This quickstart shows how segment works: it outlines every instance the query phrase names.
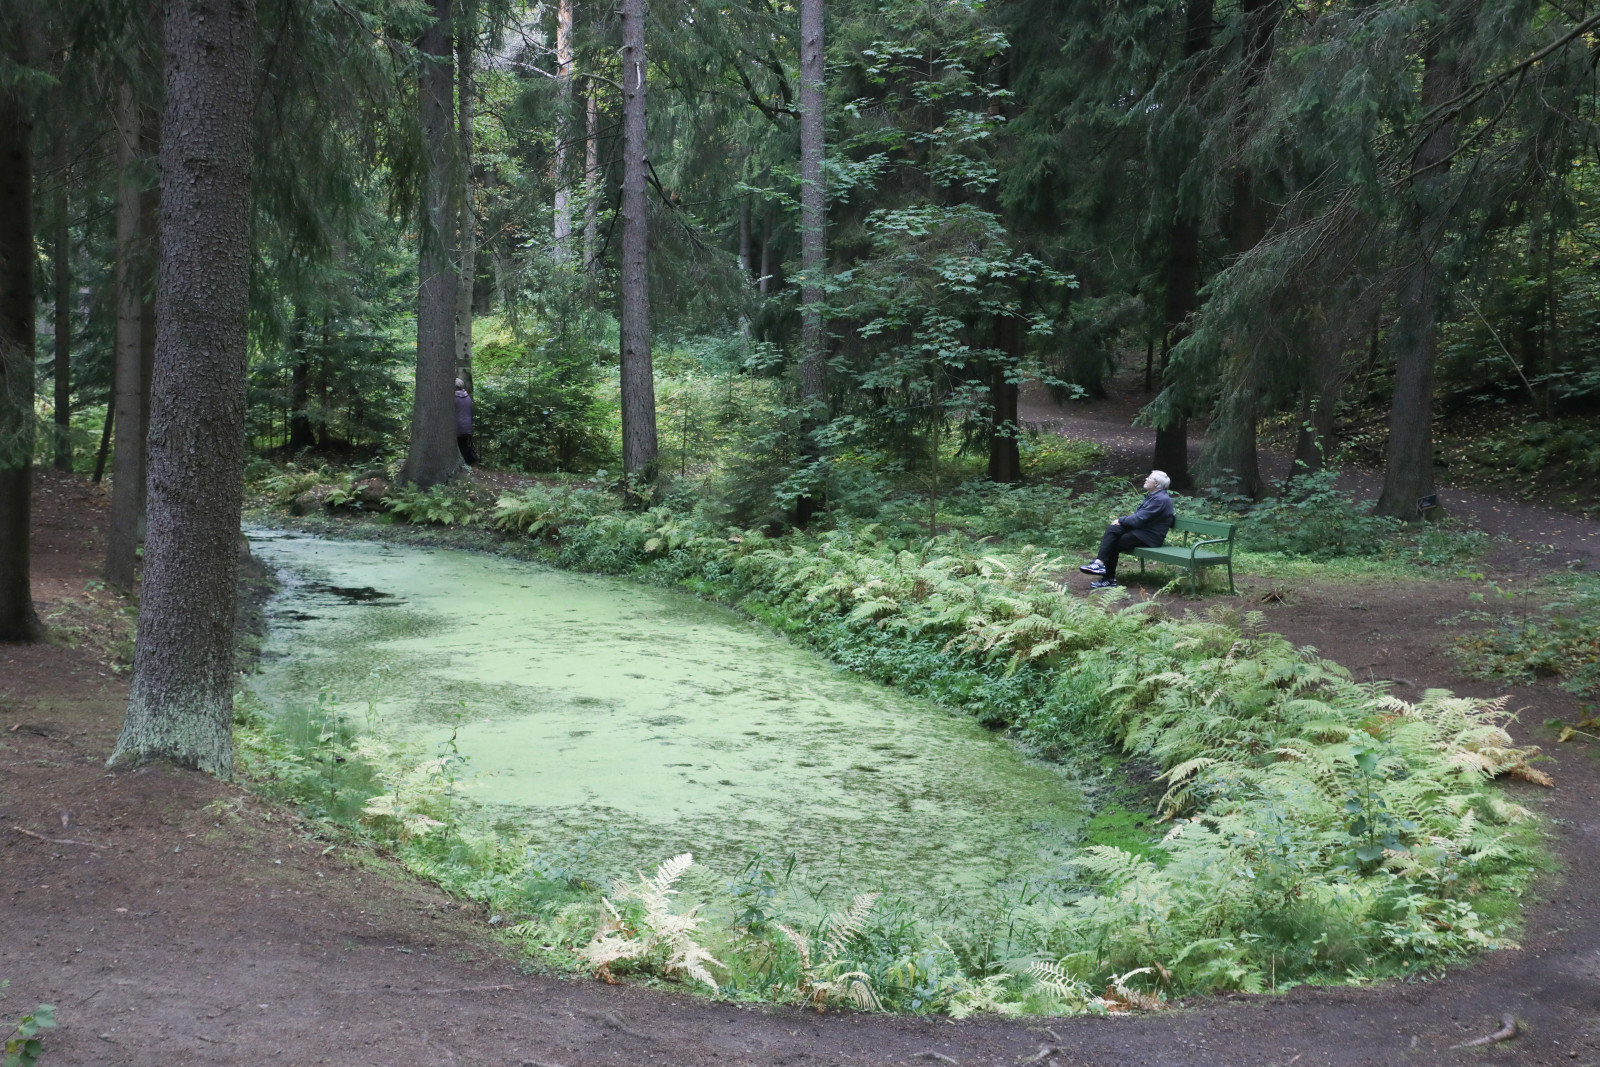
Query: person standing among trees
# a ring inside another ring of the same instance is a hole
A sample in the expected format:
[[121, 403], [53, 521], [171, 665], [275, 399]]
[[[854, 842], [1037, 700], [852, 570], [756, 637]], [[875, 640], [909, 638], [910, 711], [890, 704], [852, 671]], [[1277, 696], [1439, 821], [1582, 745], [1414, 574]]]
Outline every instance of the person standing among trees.
[[455, 378], [455, 412], [458, 447], [463, 461], [467, 466], [476, 466], [478, 461], [473, 442], [473, 399], [467, 390], [463, 379]]
[[1175, 523], [1174, 507], [1168, 492], [1170, 478], [1162, 471], [1153, 469], [1142, 484], [1147, 496], [1131, 515], [1115, 518], [1105, 531], [1095, 561], [1080, 566], [1080, 571], [1097, 577], [1090, 588], [1105, 588], [1117, 586], [1116, 570], [1121, 553], [1140, 547], [1159, 547]]

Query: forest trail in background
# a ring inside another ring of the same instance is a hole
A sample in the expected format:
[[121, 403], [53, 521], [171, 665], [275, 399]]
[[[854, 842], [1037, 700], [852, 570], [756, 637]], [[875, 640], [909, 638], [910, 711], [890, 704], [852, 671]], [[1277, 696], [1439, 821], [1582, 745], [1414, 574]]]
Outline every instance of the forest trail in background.
[[[55, 1003], [61, 1028], [48, 1033], [44, 1064], [457, 1064], [883, 1064], [941, 1062], [1010, 1067], [1054, 1046], [1057, 1065], [1234, 1065], [1452, 1063], [1464, 1056], [1449, 1047], [1499, 1029], [1502, 1013], [1514, 1013], [1524, 1032], [1502, 1049], [1526, 1064], [1600, 1064], [1600, 929], [1590, 918], [1600, 910], [1600, 765], [1593, 750], [1554, 746], [1542, 719], [1575, 716], [1575, 700], [1551, 683], [1513, 689], [1514, 706], [1528, 705], [1516, 739], [1553, 749], [1554, 790], [1510, 787], [1549, 818], [1563, 869], [1531, 902], [1521, 949], [1490, 954], [1438, 981], [1203, 999], [1141, 1018], [964, 1021], [745, 1007], [701, 1000], [684, 992], [522, 975], [512, 952], [494, 940], [484, 916], [377, 862], [360, 863], [306, 831], [290, 813], [230, 784], [158, 766], [112, 774], [104, 769], [126, 703], [125, 624], [94, 580], [103, 557], [107, 499], [80, 481], [40, 471], [34, 547], [35, 596], [61, 641], [0, 649], [0, 976], [12, 980], [3, 1011], [14, 1017], [39, 1002]], [[1506, 687], [1462, 678], [1442, 648], [1440, 582], [1302, 588], [1286, 605], [1264, 605], [1268, 626], [1372, 676], [1486, 696]]]
[[[1497, 538], [1504, 537], [1520, 544], [1502, 547], [1491, 556], [1490, 563], [1523, 571], [1567, 568], [1577, 561], [1583, 569], [1600, 569], [1600, 525], [1595, 520], [1471, 487], [1450, 484], [1447, 475], [1441, 475], [1440, 500], [1452, 516]], [[1034, 382], [1022, 388], [1018, 417], [1025, 428], [1096, 442], [1107, 450], [1109, 472], [1139, 478], [1149, 471], [1156, 431], [1132, 424], [1133, 417], [1151, 398], [1129, 382], [1116, 378], [1106, 380], [1107, 397], [1098, 401], [1056, 403], [1044, 386]], [[1375, 500], [1382, 488], [1383, 472], [1346, 466], [1341, 469], [1337, 487], [1360, 499]], [[1285, 453], [1263, 447], [1260, 451], [1261, 471], [1270, 488], [1289, 477], [1291, 458]], [[1198, 461], [1204, 441], [1202, 425], [1191, 421], [1189, 447], [1191, 466]]]

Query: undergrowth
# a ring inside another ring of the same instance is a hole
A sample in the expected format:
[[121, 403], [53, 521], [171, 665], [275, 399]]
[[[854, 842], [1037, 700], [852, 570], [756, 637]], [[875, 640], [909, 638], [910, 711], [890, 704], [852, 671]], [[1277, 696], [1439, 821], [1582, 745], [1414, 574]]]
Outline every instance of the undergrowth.
[[1464, 613], [1460, 620], [1487, 623], [1484, 628], [1458, 636], [1453, 643], [1458, 664], [1465, 670], [1480, 677], [1517, 680], [1559, 677], [1562, 688], [1592, 701], [1581, 705], [1582, 717], [1577, 724], [1551, 723], [1562, 729], [1561, 741], [1577, 736], [1600, 741], [1592, 700], [1600, 693], [1600, 576], [1575, 574], [1552, 578], [1547, 589], [1521, 589], [1489, 581], [1484, 591], [1471, 594], [1472, 599], [1485, 607]]
[[[979, 546], [964, 531], [918, 537], [897, 522], [845, 523], [829, 531], [773, 537], [671, 507], [625, 511], [599, 490], [537, 487], [498, 502], [491, 521], [561, 567], [649, 579], [733, 604], [851, 669], [1006, 728], [1046, 757], [1110, 748], [1159, 770], [1158, 833], [1082, 847], [1062, 880], [974, 910], [930, 913], [890, 896], [826, 903], [774, 859], [756, 856], [737, 879], [719, 884], [681, 856], [650, 877], [586, 868], [577, 845], [551, 851], [471, 803], [459, 755], [389, 747], [329, 705], [290, 718], [287, 734], [244, 712], [240, 752], [257, 775], [331, 821], [370, 836], [447, 890], [485, 903], [538, 958], [556, 967], [686, 978], [733, 997], [959, 1014], [1127, 1010], [1183, 994], [1423, 973], [1479, 950], [1508, 944], [1518, 898], [1539, 859], [1534, 820], [1490, 783], [1497, 775], [1545, 780], [1505, 732], [1505, 705], [1432, 691], [1410, 704], [1259, 628], [1259, 616], [1217, 607], [1202, 617], [1174, 618], [1158, 599], [1131, 604], [1120, 591], [1093, 599], [1065, 598], [1049, 578], [1061, 561], [1027, 545]], [[680, 890], [697, 904], [679, 911], [670, 898]], [[1026, 492], [1007, 504], [1032, 507]]]

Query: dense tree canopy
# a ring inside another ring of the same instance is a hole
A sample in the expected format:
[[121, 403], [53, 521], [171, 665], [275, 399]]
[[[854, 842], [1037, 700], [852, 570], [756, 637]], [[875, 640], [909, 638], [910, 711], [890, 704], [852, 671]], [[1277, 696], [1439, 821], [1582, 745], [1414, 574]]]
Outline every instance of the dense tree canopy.
[[[1600, 456], [1600, 446], [1565, 420], [1592, 413], [1600, 388], [1596, 325], [1594, 60], [1600, 16], [1544, 2], [1380, 0], [1301, 6], [1281, 0], [742, 0], [718, 5], [499, 0], [261, 0], [248, 15], [252, 159], [249, 241], [247, 445], [260, 455], [340, 457], [424, 490], [460, 473], [454, 378], [473, 396], [488, 461], [529, 471], [623, 469], [644, 499], [690, 468], [691, 442], [738, 437], [744, 458], [715, 495], [728, 516], [783, 524], [850, 507], [874, 469], [938, 475], [940, 450], [986, 453], [992, 481], [1020, 480], [1018, 389], [1040, 381], [1060, 396], [1099, 392], [1112, 369], [1144, 359], [1155, 456], [1180, 487], [1201, 483], [1259, 496], [1258, 435], [1288, 433], [1303, 471], [1324, 466], [1363, 411], [1387, 410], [1387, 424], [1347, 443], [1387, 469], [1380, 512], [1411, 519], [1434, 493], [1436, 411], [1517, 409], [1533, 427], [1504, 447]], [[154, 442], [152, 363], [159, 322], [160, 160], [165, 152], [162, 7], [153, 0], [8, 4], [0, 94], [5, 130], [7, 316], [0, 342], [0, 618], [9, 637], [33, 634], [22, 557], [30, 464], [113, 470], [117, 503], [107, 576], [129, 585], [146, 519], [144, 444]], [[1188, 470], [1189, 419], [1210, 422], [1203, 462]], [[695, 388], [696, 374], [727, 383], [716, 400]]]

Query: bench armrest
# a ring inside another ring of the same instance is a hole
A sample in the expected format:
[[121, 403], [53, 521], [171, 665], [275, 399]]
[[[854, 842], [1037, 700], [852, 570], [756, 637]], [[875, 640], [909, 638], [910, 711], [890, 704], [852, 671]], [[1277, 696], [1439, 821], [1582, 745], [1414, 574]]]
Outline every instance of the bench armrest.
[[1211, 544], [1224, 543], [1229, 545], [1229, 550], [1228, 554], [1231, 559], [1231, 545], [1232, 537], [1199, 541], [1188, 546], [1192, 560], [1194, 558], [1198, 548]]

